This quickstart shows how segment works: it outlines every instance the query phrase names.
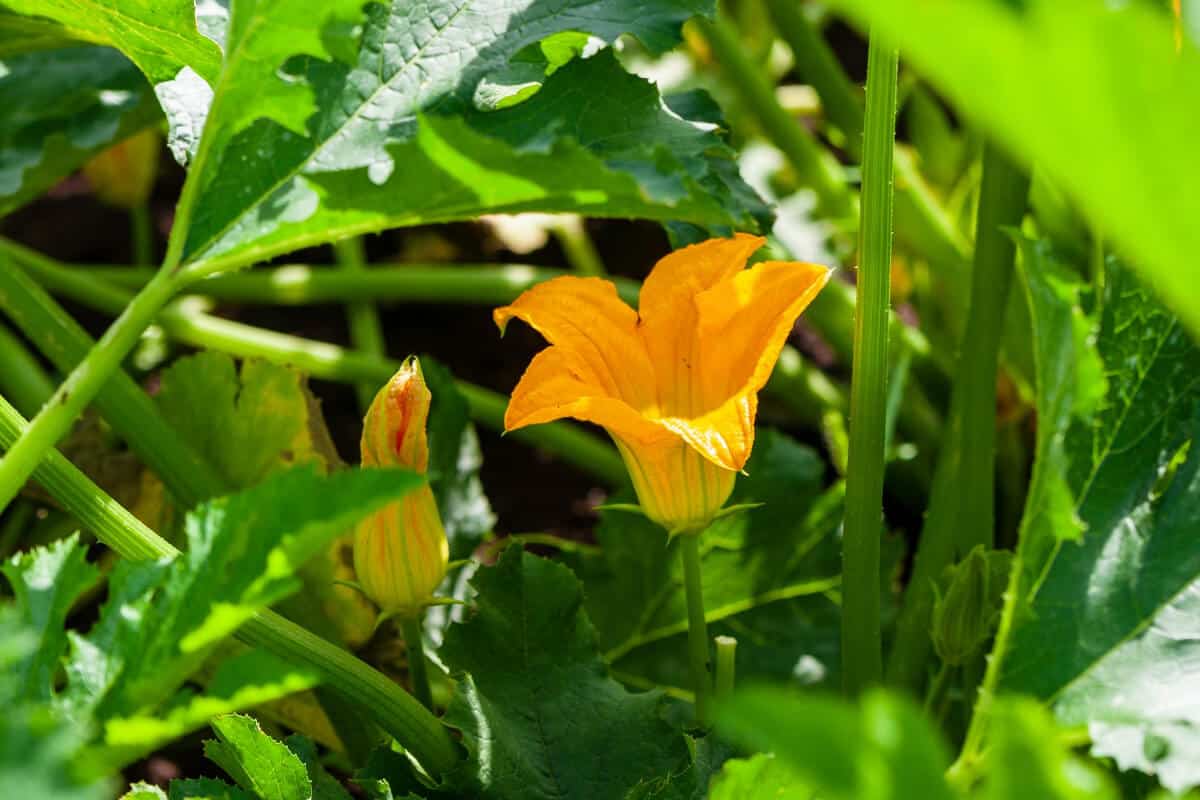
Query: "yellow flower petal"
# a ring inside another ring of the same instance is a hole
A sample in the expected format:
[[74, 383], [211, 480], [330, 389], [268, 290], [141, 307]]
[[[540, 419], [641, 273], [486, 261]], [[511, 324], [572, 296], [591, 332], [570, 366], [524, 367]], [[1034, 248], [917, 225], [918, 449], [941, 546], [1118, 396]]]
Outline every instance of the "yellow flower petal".
[[700, 455], [720, 468], [736, 472], [743, 468], [753, 447], [755, 431], [754, 425], [757, 409], [757, 393], [747, 393], [730, 398], [715, 409], [697, 418], [664, 418], [661, 423], [679, 436]]
[[575, 371], [584, 382], [602, 391], [604, 395], [622, 400], [639, 411], [653, 408], [656, 399], [654, 373], [638, 330], [638, 315], [620, 299], [613, 284], [602, 279], [565, 276], [540, 284], [525, 292], [511, 305], [494, 310], [494, 318], [502, 333], [510, 319], [515, 317], [524, 321], [571, 358]]
[[742, 272], [698, 295], [695, 300], [699, 318], [698, 331], [704, 368], [701, 377], [706, 404], [712, 407], [731, 398], [758, 391], [765, 385], [797, 318], [826, 284], [831, 273], [826, 267], [796, 262], [765, 262]]
[[704, 528], [729, 497], [734, 486], [737, 473], [715, 465], [678, 437], [669, 434], [667, 439], [653, 446], [630, 445], [619, 437], [614, 438], [627, 468], [643, 511], [651, 519], [673, 533], [689, 531], [695, 533]]
[[673, 252], [659, 261], [645, 281], [639, 299], [642, 337], [657, 374], [659, 407], [664, 415], [691, 418], [712, 410], [699, 393], [699, 374], [709, 368], [700, 361], [697, 312], [695, 298], [699, 293], [721, 283], [742, 270], [747, 260], [765, 241], [760, 237], [739, 234], [731, 239], [714, 239]]
[[604, 427], [613, 435], [641, 444], [672, 437], [670, 433], [652, 422], [622, 400], [607, 395], [604, 389], [585, 377], [587, 369], [574, 354], [556, 345], [543, 350], [535, 356], [514, 390], [505, 415], [505, 429], [510, 430], [567, 417], [595, 423]]

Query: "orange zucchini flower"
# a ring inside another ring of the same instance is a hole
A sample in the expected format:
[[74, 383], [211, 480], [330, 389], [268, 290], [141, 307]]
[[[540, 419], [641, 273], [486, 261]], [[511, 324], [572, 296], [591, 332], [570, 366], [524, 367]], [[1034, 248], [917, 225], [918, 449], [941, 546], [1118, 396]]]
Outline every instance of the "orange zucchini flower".
[[[360, 587], [386, 614], [406, 618], [415, 617], [432, 601], [434, 592], [446, 574], [448, 562], [448, 542], [432, 490], [427, 483], [360, 522], [355, 530], [354, 565]], [[417, 359], [413, 357], [406, 360], [398, 371], [376, 395], [365, 417], [361, 445], [362, 467], [403, 467], [424, 474], [427, 468], [428, 452], [426, 425], [431, 398]]]
[[621, 301], [612, 282], [597, 278], [559, 277], [524, 292], [514, 303], [493, 312], [502, 334], [510, 318], [522, 319], [552, 344], [535, 356], [514, 391], [504, 419], [507, 431], [568, 417], [599, 424], [609, 432], [625, 462], [644, 513], [672, 533], [700, 533], [721, 510], [752, 450], [758, 392], [767, 380], [797, 317], [824, 286], [831, 272], [824, 266], [792, 262], [765, 262], [745, 270], [746, 262], [765, 240], [740, 233], [730, 239], [714, 239], [676, 251], [658, 262], [642, 286], [638, 312]]

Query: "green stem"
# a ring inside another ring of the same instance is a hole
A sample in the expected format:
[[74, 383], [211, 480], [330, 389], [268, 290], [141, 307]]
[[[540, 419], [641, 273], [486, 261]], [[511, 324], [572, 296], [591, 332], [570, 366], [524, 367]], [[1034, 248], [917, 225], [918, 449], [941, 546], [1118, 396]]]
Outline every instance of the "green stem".
[[[807, 18], [800, 3], [790, 0], [765, 0], [778, 31], [793, 53], [796, 73], [817, 90], [830, 121], [842, 131], [845, 137], [844, 146], [852, 158], [862, 157], [862, 143], [858, 133], [864, 129], [864, 114], [861, 95], [844, 71], [818, 29]], [[954, 220], [925, 181], [912, 156], [900, 147], [895, 154], [896, 195], [895, 208], [897, 237], [914, 250], [952, 274], [966, 271], [969, 247]]]
[[880, 614], [880, 554], [888, 361], [888, 325], [892, 239], [892, 177], [899, 54], [872, 35], [869, 47], [858, 287], [858, 305], [856, 313], [843, 552], [842, 658], [844, 691], [851, 696], [880, 681], [882, 670]]
[[[269, 610], [257, 614], [237, 631], [237, 637], [248, 644], [263, 647], [291, 663], [308, 666], [319, 672], [331, 688], [366, 710], [434, 775], [451, 770], [461, 756], [443, 725], [389, 679], [349, 653]], [[60, 503], [103, 542], [119, 554], [133, 561], [176, 556], [180, 552], [116, 502], [55, 450], [51, 448], [35, 468], [34, 478]], [[22, 440], [30, 425], [0, 396], [0, 446], [9, 447]]]
[[859, 158], [862, 151], [860, 134], [864, 129], [864, 113], [859, 91], [850, 80], [818, 29], [809, 23], [802, 5], [794, 0], [766, 0], [765, 4], [781, 37], [788, 45], [793, 55], [796, 73], [816, 90], [821, 99], [826, 116], [844, 134], [846, 150], [852, 158]]
[[712, 691], [712, 673], [702, 591], [701, 563], [699, 545], [700, 534], [681, 534], [679, 548], [683, 567], [688, 616], [688, 642], [690, 669], [695, 699], [695, 719], [699, 726], [707, 728], [709, 721], [709, 702]]
[[407, 652], [408, 670], [414, 695], [426, 709], [433, 710], [433, 701], [424, 646], [422, 626], [421, 616], [401, 618], [400, 625]]
[[[207, 347], [241, 357], [255, 357], [296, 367], [319, 378], [352, 383], [361, 381], [381, 385], [397, 371], [400, 362], [218, 318], [195, 309], [195, 303], [187, 299], [163, 308], [156, 321], [170, 337], [197, 347]], [[549, 423], [509, 433], [509, 438], [542, 448], [587, 471], [611, 485], [620, 487], [627, 482], [625, 468], [614, 448], [579, 427], [565, 423]], [[119, 312], [131, 296], [126, 292], [44, 258], [35, 263], [23, 258], [21, 262], [46, 284], [86, 306], [111, 313]], [[499, 393], [459, 380], [458, 387], [466, 399], [471, 417], [489, 428], [502, 431], [507, 398]], [[10, 310], [4, 290], [7, 273], [21, 274], [22, 270], [0, 270], [0, 303]], [[63, 326], [57, 323], [42, 332], [45, 337], [54, 339], [54, 330]], [[8, 243], [0, 239], [0, 254]]]
[[951, 668], [948, 663], [942, 662], [933, 680], [930, 684], [926, 693], [923, 705], [924, 710], [927, 716], [931, 716], [933, 711], [937, 706], [938, 701], [946, 687], [946, 683], [951, 673]]
[[53, 392], [55, 387], [38, 362], [27, 350], [7, 326], [0, 324], [0, 389], [23, 414], [34, 414]]
[[[45, 454], [66, 434], [87, 405], [92, 401], [158, 312], [178, 288], [178, 281], [167, 269], [157, 274], [130, 303], [87, 355], [74, 369], [28, 427], [0, 461], [0, 509], [6, 507], [33, 472]], [[0, 271], [11, 271], [15, 267], [10, 263], [2, 263]]]
[[585, 227], [586, 221], [581, 216], [572, 214], [559, 216], [551, 225], [551, 230], [564, 252], [567, 262], [577, 274], [588, 276], [600, 276], [607, 277], [607, 271]]
[[952, 394], [949, 432], [938, 463], [928, 510], [898, 622], [896, 638], [889, 659], [889, 683], [916, 689], [923, 675], [931, 647], [928, 620], [933, 606], [933, 583], [954, 557], [955, 552], [966, 553], [976, 544], [993, 548], [995, 525], [996, 397], [999, 351], [1013, 270], [1015, 247], [1003, 228], [1021, 223], [1030, 181], [1027, 176], [990, 144], [985, 149], [975, 258], [970, 303]]
[[[570, 273], [566, 270], [517, 264], [424, 264], [380, 265], [367, 271], [350, 273], [320, 265], [292, 264], [218, 275], [201, 280], [189, 287], [189, 291], [225, 301], [279, 305], [301, 305], [348, 302], [360, 300], [447, 303], [493, 306], [512, 302], [520, 293], [542, 282]], [[151, 268], [101, 265], [73, 265], [79, 272], [126, 290], [139, 289], [154, 274]], [[622, 299], [636, 305], [640, 286], [637, 282], [620, 276], [606, 276], [615, 284]], [[10, 249], [22, 262], [38, 254], [0, 239], [0, 248]]]
[[715, 686], [715, 694], [719, 699], [732, 693], [735, 684], [737, 639], [729, 636], [715, 636], [714, 641], [716, 655]]
[[132, 252], [134, 263], [140, 264], [151, 263], [155, 262], [154, 251], [154, 229], [150, 209], [147, 203], [143, 202], [130, 209], [131, 237]]
[[696, 19], [699, 28], [728, 81], [737, 90], [740, 100], [745, 103], [769, 139], [781, 150], [801, 182], [815, 191], [823, 214], [833, 218], [849, 218], [853, 212], [852, 196], [841, 167], [819, 144], [814, 136], [796, 122], [780, 104], [775, 95], [775, 87], [764, 71], [746, 53], [735, 30], [719, 17], [712, 21], [701, 18]]
[[[122, 370], [116, 370], [95, 397], [95, 405], [140, 459], [159, 475], [181, 507], [188, 508], [203, 500], [226, 493], [228, 486], [211, 465], [183, 441], [162, 416], [153, 400]], [[95, 346], [94, 340], [22, 269], [0, 269], [0, 306], [33, 344], [64, 374], [70, 372]], [[116, 314], [130, 300], [130, 295], [82, 276], [81, 296]], [[36, 408], [53, 393], [51, 386], [37, 400]], [[72, 270], [57, 268], [72, 277], [80, 275]]]
[[[386, 348], [381, 321], [373, 300], [359, 299], [346, 303], [349, 324], [351, 345], [357, 350], [379, 357], [386, 356]], [[333, 243], [333, 248], [339, 268], [339, 277], [344, 279], [367, 272], [363, 240], [357, 236]], [[365, 412], [370, 406], [379, 387], [376, 383], [361, 381], [355, 385], [361, 411]]]

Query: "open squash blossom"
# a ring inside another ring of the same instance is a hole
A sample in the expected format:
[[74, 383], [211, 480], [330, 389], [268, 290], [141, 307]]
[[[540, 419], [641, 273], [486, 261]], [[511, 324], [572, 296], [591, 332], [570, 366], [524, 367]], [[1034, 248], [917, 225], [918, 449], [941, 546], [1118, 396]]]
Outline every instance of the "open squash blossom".
[[[414, 617], [431, 601], [435, 590], [445, 576], [448, 562], [448, 544], [432, 489], [426, 484], [361, 521], [355, 534], [354, 561], [358, 581], [363, 590], [385, 613], [400, 617]], [[428, 452], [426, 425], [431, 399], [417, 358], [408, 359], [375, 397], [365, 417], [361, 445], [362, 467], [404, 467], [423, 474], [427, 470]]]
[[621, 301], [612, 282], [597, 278], [559, 277], [526, 291], [512, 304], [493, 312], [502, 333], [512, 317], [526, 321], [552, 344], [535, 356], [515, 389], [505, 415], [506, 430], [568, 417], [599, 424], [611, 434], [624, 460], [644, 513], [673, 533], [698, 533], [710, 523], [731, 494], [737, 472], [745, 465], [753, 445], [758, 392], [766, 382], [797, 317], [827, 282], [830, 272], [826, 267], [796, 262], [765, 262], [745, 270], [746, 261], [764, 242], [763, 238], [740, 234], [730, 239], [712, 239], [674, 252], [658, 262], [642, 287], [638, 312]]

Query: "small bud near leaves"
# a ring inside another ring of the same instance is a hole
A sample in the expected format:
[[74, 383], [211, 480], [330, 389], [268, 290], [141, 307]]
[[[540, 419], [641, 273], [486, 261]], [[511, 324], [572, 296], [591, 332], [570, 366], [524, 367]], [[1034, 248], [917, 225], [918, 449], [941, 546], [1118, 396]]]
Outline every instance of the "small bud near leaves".
[[939, 585], [935, 587], [936, 597], [932, 618], [932, 640], [937, 654], [948, 666], [959, 666], [967, 662], [983, 648], [991, 637], [997, 625], [1012, 559], [1009, 551], [986, 551], [977, 545], [961, 563], [947, 568]]
[[[432, 490], [424, 485], [360, 522], [356, 531], [354, 557], [355, 568], [361, 588], [387, 615], [412, 618], [433, 601], [434, 592], [445, 576], [448, 563], [448, 543]], [[365, 418], [361, 449], [363, 467], [404, 467], [420, 473], [425, 473], [428, 460], [426, 425], [431, 398], [416, 357], [407, 360], [376, 396]]]

